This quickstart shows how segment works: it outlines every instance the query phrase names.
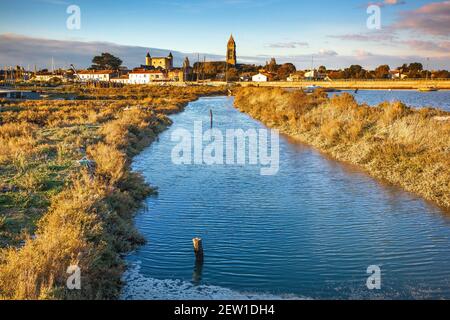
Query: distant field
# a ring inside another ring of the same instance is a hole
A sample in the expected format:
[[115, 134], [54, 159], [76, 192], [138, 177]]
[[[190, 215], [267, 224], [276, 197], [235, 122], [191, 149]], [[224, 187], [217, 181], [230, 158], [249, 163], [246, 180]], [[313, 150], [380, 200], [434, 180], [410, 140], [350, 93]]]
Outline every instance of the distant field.
[[[324, 81], [301, 81], [295, 82], [283, 81], [261, 82], [231, 82], [227, 83], [244, 87], [254, 86], [265, 87], [298, 88], [302, 88], [315, 85], [326, 88], [345, 89], [362, 89], [385, 90], [393, 89], [394, 90], [416, 90], [422, 88], [428, 88], [432, 87], [441, 90], [450, 90], [450, 79], [427, 80], [423, 79], [416, 79], [414, 80], [346, 80]], [[228, 84], [224, 81], [210, 81], [206, 80], [198, 82], [163, 82], [165, 83], [156, 82], [148, 84], [149, 87], [171, 87], [204, 86], [211, 86], [220, 87]], [[21, 90], [36, 90], [35, 86], [28, 83], [15, 83]], [[58, 88], [41, 88], [46, 91], [58, 91]], [[0, 86], [4, 85], [0, 80]], [[4, 87], [12, 90], [12, 87]], [[72, 85], [64, 85], [70, 87]]]
[[450, 90], [450, 79], [448, 80], [404, 80], [400, 81], [382, 80], [359, 81], [347, 80], [325, 81], [312, 81], [290, 82], [285, 81], [260, 83], [248, 82], [243, 82], [239, 84], [245, 87], [250, 86], [273, 87], [305, 87], [314, 85], [326, 88], [347, 89], [416, 89], [430, 87], [434, 87], [443, 90]]

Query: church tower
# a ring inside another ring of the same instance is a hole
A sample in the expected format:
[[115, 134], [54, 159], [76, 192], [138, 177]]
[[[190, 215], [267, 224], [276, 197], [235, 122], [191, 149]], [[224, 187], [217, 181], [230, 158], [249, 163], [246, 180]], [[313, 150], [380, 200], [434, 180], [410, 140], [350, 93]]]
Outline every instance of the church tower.
[[152, 65], [150, 53], [148, 52], [146, 56], [146, 66], [150, 66]]
[[173, 59], [174, 61], [173, 56], [171, 51], [168, 57], [169, 62], [168, 65], [169, 63], [168, 69], [170, 69], [168, 70], [173, 69]]
[[231, 35], [227, 45], [227, 52], [226, 59], [228, 64], [234, 66], [237, 64], [236, 51], [236, 44], [232, 34]]

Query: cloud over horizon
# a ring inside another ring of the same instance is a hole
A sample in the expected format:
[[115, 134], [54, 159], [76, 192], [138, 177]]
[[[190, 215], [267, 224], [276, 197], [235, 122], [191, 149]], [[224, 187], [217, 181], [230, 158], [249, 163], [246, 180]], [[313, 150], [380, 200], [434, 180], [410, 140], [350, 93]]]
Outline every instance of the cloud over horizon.
[[[52, 56], [57, 67], [67, 67], [72, 63], [78, 68], [85, 68], [89, 66], [93, 57], [103, 52], [109, 52], [119, 57], [124, 61], [124, 65], [130, 68], [137, 67], [144, 63], [145, 56], [148, 50], [155, 56], [166, 56], [170, 51], [174, 54], [175, 66], [181, 66], [186, 55], [194, 63], [199, 55], [192, 53], [185, 53], [173, 50], [121, 45], [107, 42], [87, 42], [71, 40], [57, 40], [37, 38], [14, 34], [0, 34], [0, 67], [18, 65], [42, 68], [50, 68]], [[388, 64], [394, 68], [405, 63], [426, 61], [426, 57], [416, 56], [396, 56], [382, 55], [362, 50], [355, 50], [352, 55], [341, 55], [331, 49], [322, 49], [314, 55], [314, 62], [316, 66], [323, 65], [331, 69], [338, 69], [347, 67], [353, 64], [360, 64], [366, 68], [373, 68], [382, 64]], [[279, 63], [293, 62], [300, 69], [309, 69], [311, 65], [312, 54], [304, 54], [300, 55], [274, 55]], [[272, 55], [238, 56], [238, 62], [263, 65]], [[450, 57], [446, 56], [433, 58], [431, 62], [433, 68], [440, 69], [448, 68]], [[208, 54], [199, 54], [202, 59], [204, 55], [207, 61], [224, 60], [224, 56]], [[416, 42], [408, 44], [417, 47], [425, 47], [431, 43]], [[442, 52], [450, 47], [450, 43], [446, 42], [438, 49]]]
[[390, 6], [402, 5], [406, 4], [406, 1], [400, 0], [383, 0], [385, 1], [375, 2], [370, 2], [369, 1], [368, 6], [372, 5], [376, 5], [381, 7]]
[[268, 44], [267, 47], [272, 48], [279, 48], [294, 49], [300, 47], [307, 47], [310, 45], [306, 42], [297, 42], [294, 41], [290, 42], [281, 42]]
[[[353, 33], [333, 35], [328, 35], [327, 38], [338, 39], [344, 41], [359, 42], [363, 42], [399, 48], [405, 47], [411, 50], [418, 50], [423, 54], [434, 55], [434, 58], [439, 57], [450, 60], [449, 38], [450, 34], [450, 0], [439, 2], [435, 2], [424, 5], [414, 10], [403, 11], [399, 12], [398, 20], [392, 24], [387, 26], [380, 30], [363, 33]], [[400, 3], [393, 0], [388, 0], [384, 3], [390, 2], [391, 5]]]
[[398, 38], [398, 36], [393, 33], [388, 31], [381, 30], [379, 31], [374, 31], [363, 33], [353, 33], [337, 35], [328, 35], [327, 37], [341, 40], [346, 41], [350, 41], [371, 42], [375, 42], [392, 41]]
[[394, 24], [394, 28], [399, 29], [403, 29], [422, 32], [426, 34], [438, 36], [450, 36], [450, 0], [440, 2], [434, 2], [423, 6], [415, 10], [407, 11], [402, 12], [400, 20]]
[[[174, 64], [180, 66], [187, 55], [193, 63], [197, 58], [197, 54], [189, 53], [183, 53], [167, 49], [150, 48], [135, 46], [129, 46], [121, 45], [109, 42], [87, 42], [76, 40], [57, 40], [41, 38], [37, 38], [14, 34], [0, 34], [0, 64], [13, 65], [32, 66], [36, 65], [39, 68], [48, 68], [53, 57], [56, 66], [67, 68], [70, 64], [74, 64], [78, 68], [86, 68], [90, 66], [93, 57], [104, 52], [108, 52], [119, 57], [123, 60], [123, 65], [130, 67], [135, 67], [145, 63], [145, 56], [148, 51], [154, 56], [167, 56], [171, 51], [174, 57]], [[219, 59], [221, 56], [200, 54], [208, 59]]]

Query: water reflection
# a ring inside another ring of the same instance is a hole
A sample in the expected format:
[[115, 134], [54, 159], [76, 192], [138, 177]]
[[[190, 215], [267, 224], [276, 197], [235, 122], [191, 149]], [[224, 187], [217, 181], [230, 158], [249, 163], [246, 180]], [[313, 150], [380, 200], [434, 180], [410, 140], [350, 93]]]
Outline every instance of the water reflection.
[[[214, 113], [214, 127], [223, 130], [227, 128], [261, 128], [261, 124], [233, 108], [231, 98], [208, 98], [191, 103], [183, 113], [173, 116], [174, 124], [169, 130], [161, 134], [160, 139], [135, 159], [133, 166], [135, 170], [141, 171], [149, 182], [159, 187], [159, 196], [147, 199], [148, 210], [136, 218], [137, 227], [150, 241], [127, 259], [132, 264], [140, 264], [139, 276], [130, 278], [125, 292], [131, 292], [142, 283], [171, 283], [175, 280], [182, 281], [186, 294], [196, 296], [187, 282], [212, 292], [212, 287], [228, 288], [234, 292], [248, 292], [283, 296], [289, 294], [302, 297], [321, 298], [450, 298], [450, 251], [450, 227], [448, 218], [443, 210], [397, 187], [375, 180], [353, 166], [336, 162], [311, 148], [284, 136], [280, 140], [280, 170], [277, 176], [264, 177], [259, 174], [259, 168], [252, 166], [206, 166], [200, 165], [178, 166], [172, 164], [170, 156], [174, 144], [170, 138], [170, 133], [178, 128], [192, 128], [194, 121], [201, 120], [208, 124], [210, 108]], [[383, 277], [383, 289], [379, 292], [368, 291], [365, 285], [367, 277], [366, 270], [369, 265], [381, 265]], [[203, 238], [207, 257], [203, 266], [196, 266], [191, 240], [195, 235]]]
[[204, 263], [202, 262], [197, 262], [196, 260], [193, 271], [192, 283], [196, 286], [200, 285], [202, 280], [203, 267]]

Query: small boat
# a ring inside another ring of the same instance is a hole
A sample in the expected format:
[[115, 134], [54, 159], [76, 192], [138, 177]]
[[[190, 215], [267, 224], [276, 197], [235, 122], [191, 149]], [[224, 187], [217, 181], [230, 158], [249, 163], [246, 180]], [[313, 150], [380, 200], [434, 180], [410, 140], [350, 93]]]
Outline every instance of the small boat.
[[418, 91], [421, 92], [431, 92], [438, 91], [438, 89], [434, 87], [422, 87], [424, 88], [419, 88]]
[[305, 92], [308, 93], [312, 93], [316, 90], [319, 89], [323, 88], [322, 87], [314, 85], [310, 85], [312, 86], [308, 86], [305, 88]]
[[325, 88], [324, 91], [328, 93], [341, 92], [341, 90], [333, 88]]

